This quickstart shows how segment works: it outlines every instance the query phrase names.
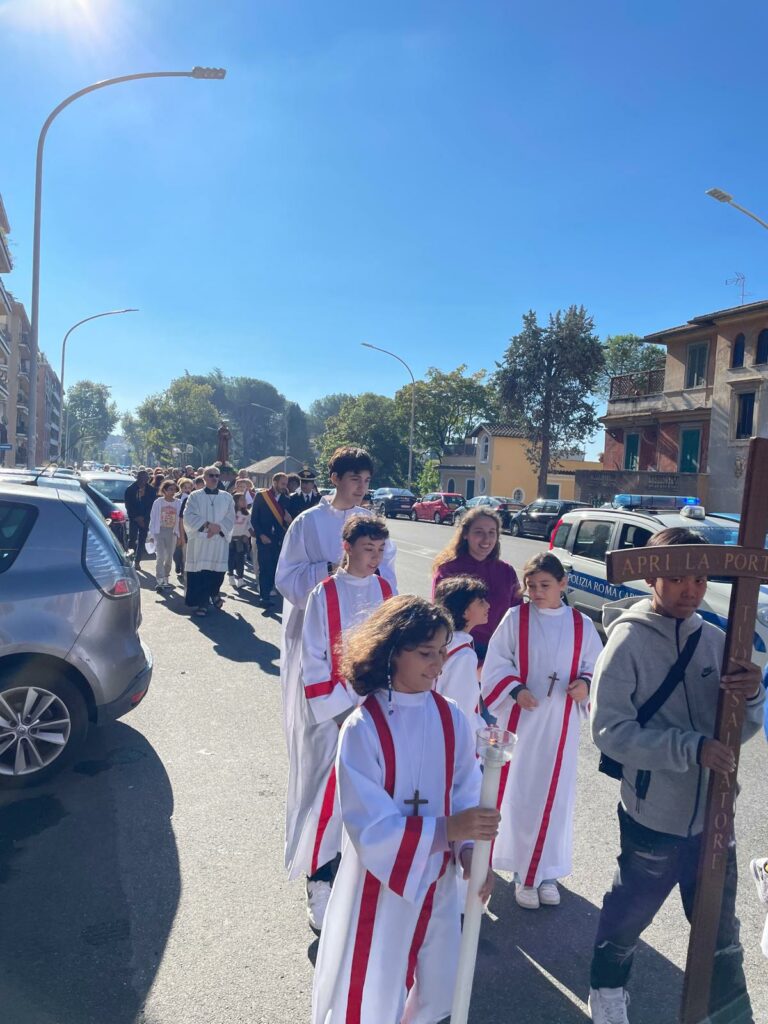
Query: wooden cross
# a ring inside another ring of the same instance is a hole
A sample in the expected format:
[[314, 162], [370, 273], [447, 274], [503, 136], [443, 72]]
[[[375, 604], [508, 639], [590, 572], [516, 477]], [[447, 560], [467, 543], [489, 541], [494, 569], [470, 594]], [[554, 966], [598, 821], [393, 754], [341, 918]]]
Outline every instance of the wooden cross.
[[420, 792], [417, 787], [414, 792], [414, 798], [404, 801], [404, 803], [413, 807], [413, 816], [419, 816], [419, 806], [422, 804], [427, 804], [429, 799], [420, 799]]
[[[750, 442], [737, 546], [689, 545], [643, 548], [610, 552], [607, 556], [607, 577], [610, 582], [619, 583], [631, 580], [702, 575], [733, 577], [724, 655], [723, 675], [731, 659], [751, 661], [760, 582], [768, 580], [768, 552], [764, 547], [768, 524], [768, 439], [752, 438]], [[710, 771], [705, 818], [683, 993], [681, 1024], [698, 1024], [707, 1019], [711, 980], [722, 901], [728, 844], [733, 831], [736, 779], [745, 711], [745, 696], [720, 690], [714, 737], [729, 747], [734, 756], [737, 770], [727, 775]]]
[[548, 678], [550, 681], [550, 685], [547, 693], [547, 697], [551, 697], [555, 684], [560, 678], [555, 670]]

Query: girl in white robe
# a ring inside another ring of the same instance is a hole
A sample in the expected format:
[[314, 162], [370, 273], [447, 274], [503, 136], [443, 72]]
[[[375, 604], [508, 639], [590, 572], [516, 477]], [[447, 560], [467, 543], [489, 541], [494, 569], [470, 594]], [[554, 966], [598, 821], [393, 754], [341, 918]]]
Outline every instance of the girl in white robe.
[[[312, 1024], [436, 1024], [449, 1014], [460, 938], [460, 914], [453, 865], [457, 856], [468, 873], [471, 857], [470, 840], [494, 838], [499, 812], [478, 808], [481, 779], [472, 732], [459, 708], [431, 689], [441, 667], [452, 624], [442, 610], [418, 597], [396, 597], [385, 603], [350, 638], [342, 669], [364, 701], [347, 719], [341, 731], [336, 771], [344, 834], [341, 864], [330, 899], [320, 942], [313, 989]], [[482, 897], [488, 896], [492, 879], [490, 873]]]
[[435, 684], [435, 689], [446, 697], [454, 700], [466, 716], [473, 731], [484, 728], [486, 724], [480, 713], [480, 689], [478, 675], [478, 660], [471, 632], [475, 627], [487, 623], [489, 611], [488, 588], [486, 583], [478, 578], [466, 575], [447, 577], [437, 585], [434, 595], [435, 602], [446, 609], [454, 623], [455, 630], [447, 649], [445, 663], [442, 671]]
[[530, 602], [509, 610], [491, 639], [480, 679], [486, 707], [502, 727], [518, 734], [513, 762], [503, 769], [499, 804], [502, 816], [499, 836], [493, 848], [492, 867], [516, 874], [516, 902], [527, 910], [561, 902], [557, 881], [572, 871], [572, 832], [580, 722], [588, 715], [589, 684], [602, 644], [591, 619], [561, 603], [568, 579], [557, 557], [547, 553], [536, 556], [526, 564], [523, 575]]

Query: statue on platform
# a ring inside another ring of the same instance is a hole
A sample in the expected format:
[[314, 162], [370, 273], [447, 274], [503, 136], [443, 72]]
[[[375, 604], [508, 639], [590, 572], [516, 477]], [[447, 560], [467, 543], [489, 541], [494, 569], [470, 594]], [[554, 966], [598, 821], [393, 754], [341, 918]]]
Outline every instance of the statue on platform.
[[229, 445], [232, 435], [226, 422], [222, 420], [219, 425], [218, 432], [217, 463], [226, 464], [229, 462]]

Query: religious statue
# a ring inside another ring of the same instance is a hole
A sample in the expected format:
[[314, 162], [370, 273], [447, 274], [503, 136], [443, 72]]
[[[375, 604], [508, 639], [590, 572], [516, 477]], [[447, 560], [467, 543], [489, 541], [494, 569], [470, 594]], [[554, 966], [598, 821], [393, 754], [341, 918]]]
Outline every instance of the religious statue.
[[220, 423], [217, 434], [218, 438], [217, 457], [217, 461], [222, 464], [227, 464], [229, 461], [229, 445], [232, 435], [226, 422], [222, 420]]

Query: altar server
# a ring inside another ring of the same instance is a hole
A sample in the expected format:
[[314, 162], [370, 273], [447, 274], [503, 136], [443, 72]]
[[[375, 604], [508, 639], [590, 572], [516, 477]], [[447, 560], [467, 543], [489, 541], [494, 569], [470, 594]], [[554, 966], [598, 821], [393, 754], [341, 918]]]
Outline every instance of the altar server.
[[[471, 839], [493, 840], [498, 826], [498, 811], [478, 807], [481, 777], [472, 733], [461, 711], [431, 688], [442, 667], [452, 625], [444, 611], [419, 597], [401, 596], [388, 601], [351, 635], [341, 671], [364, 701], [346, 720], [341, 733], [336, 769], [344, 835], [341, 864], [328, 907], [318, 953], [313, 990], [312, 1024], [436, 1024], [449, 1014], [460, 939], [460, 910], [452, 864], [457, 856], [467, 873], [471, 862]], [[490, 872], [481, 895], [486, 898], [493, 880]]]
[[313, 589], [307, 603], [302, 638], [302, 676], [304, 700], [300, 702], [294, 722], [297, 757], [290, 769], [298, 767], [302, 779], [289, 785], [289, 791], [302, 793], [301, 807], [287, 809], [286, 859], [290, 877], [307, 874], [307, 909], [310, 925], [320, 931], [341, 846], [341, 820], [335, 800], [336, 786], [335, 761], [340, 725], [360, 701], [356, 693], [342, 676], [340, 665], [345, 637], [394, 593], [391, 585], [375, 572], [382, 561], [389, 532], [384, 520], [366, 515], [355, 515], [346, 520], [342, 533], [344, 556], [342, 566]]
[[532, 558], [523, 569], [523, 581], [530, 601], [508, 612], [491, 639], [481, 679], [483, 697], [488, 711], [496, 717], [499, 725], [519, 735], [514, 759], [503, 771], [500, 798], [502, 818], [499, 837], [493, 849], [493, 867], [516, 873], [516, 902], [525, 909], [559, 905], [560, 896], [557, 880], [571, 872], [573, 819], [580, 722], [587, 716], [590, 683], [595, 663], [603, 647], [592, 620], [561, 602], [568, 582], [563, 566], [553, 554], [543, 553]]
[[473, 730], [484, 728], [485, 723], [480, 714], [480, 692], [478, 676], [478, 659], [471, 630], [487, 622], [489, 611], [488, 586], [483, 580], [469, 576], [451, 576], [441, 581], [435, 589], [435, 602], [446, 610], [452, 619], [455, 629], [446, 653], [446, 660], [442, 671], [435, 684], [435, 690], [454, 700], [466, 716]]

